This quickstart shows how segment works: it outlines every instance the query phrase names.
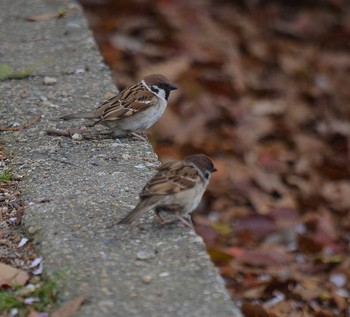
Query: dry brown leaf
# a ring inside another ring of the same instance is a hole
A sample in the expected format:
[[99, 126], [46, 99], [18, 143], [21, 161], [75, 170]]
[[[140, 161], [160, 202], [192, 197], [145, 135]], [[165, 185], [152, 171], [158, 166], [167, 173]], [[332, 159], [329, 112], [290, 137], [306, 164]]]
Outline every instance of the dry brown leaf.
[[29, 313], [27, 317], [41, 317], [42, 315], [43, 314], [35, 310], [30, 308], [29, 311]]
[[307, 254], [314, 254], [320, 252], [323, 248], [324, 247], [322, 243], [318, 242], [313, 236], [309, 236], [300, 234], [297, 239], [297, 241], [300, 252]]
[[21, 286], [25, 285], [29, 278], [29, 274], [26, 272], [5, 264], [1, 263], [0, 264], [0, 286], [3, 285], [8, 285], [13, 287], [16, 286], [20, 285]]
[[258, 239], [262, 239], [276, 230], [277, 228], [272, 218], [264, 215], [257, 214], [253, 214], [238, 220], [233, 230], [239, 234], [247, 231], [251, 233], [251, 235]]
[[266, 215], [270, 213], [270, 212], [274, 206], [273, 203], [274, 203], [270, 195], [269, 195], [254, 187], [252, 187], [248, 189], [246, 194], [249, 199], [250, 203], [254, 206], [254, 210], [258, 213], [262, 215]]
[[[275, 312], [276, 316], [290, 316], [290, 314], [293, 310], [293, 308], [291, 304], [288, 300], [284, 300], [277, 303], [272, 307], [270, 308], [269, 306], [269, 311]], [[265, 308], [267, 308], [266, 305]]]
[[78, 296], [72, 300], [65, 302], [61, 307], [57, 309], [52, 312], [51, 317], [69, 317], [71, 316], [78, 311], [85, 299], [83, 296]]
[[248, 250], [241, 248], [236, 247], [226, 248], [225, 251], [226, 253], [234, 257], [238, 261], [253, 266], [266, 266], [270, 267], [284, 265], [288, 264], [291, 260], [291, 256], [285, 253], [277, 251], [272, 248], [268, 251], [252, 250]]
[[261, 100], [255, 100], [253, 105], [252, 106], [252, 114], [259, 117], [263, 116], [276, 115], [283, 115], [286, 111], [288, 104], [285, 100], [281, 99], [263, 99]]
[[329, 181], [325, 183], [321, 189], [321, 192], [324, 199], [331, 204], [332, 207], [338, 210], [349, 210], [350, 206], [350, 182], [346, 181]]
[[331, 240], [336, 240], [338, 237], [339, 232], [338, 232], [332, 216], [332, 214], [328, 209], [321, 207], [319, 211], [319, 219], [317, 224], [317, 228], [319, 236], [324, 238], [323, 239], [318, 241], [323, 241], [328, 242]]
[[141, 70], [138, 74], [138, 78], [142, 78], [147, 75], [149, 74], [156, 73], [163, 74], [167, 77], [168, 77], [170, 81], [175, 81], [179, 76], [182, 73], [189, 68], [190, 64], [190, 59], [188, 55], [183, 55], [185, 56], [180, 56], [176, 58], [168, 60], [164, 62], [156, 64], [153, 64]]
[[245, 317], [270, 317], [270, 316], [266, 310], [260, 305], [249, 303], [244, 303], [241, 308], [242, 312], [243, 313]]

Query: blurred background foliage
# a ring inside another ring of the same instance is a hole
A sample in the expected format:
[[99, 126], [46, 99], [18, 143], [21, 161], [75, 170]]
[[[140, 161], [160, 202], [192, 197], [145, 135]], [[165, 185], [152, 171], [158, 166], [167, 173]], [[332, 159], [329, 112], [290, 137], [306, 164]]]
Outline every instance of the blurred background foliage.
[[110, 66], [117, 87], [121, 89], [150, 73], [163, 73], [180, 88], [170, 98], [170, 103], [163, 117], [154, 127], [149, 137], [160, 160], [179, 159], [191, 153], [205, 153], [212, 158], [219, 171], [214, 175], [207, 193], [194, 218], [197, 232], [204, 238], [209, 253], [219, 269], [233, 298], [241, 302], [244, 315], [249, 316], [349, 316], [350, 250], [350, 88], [350, 3], [344, 0], [295, 1], [162, 0], [80, 0], [106, 63]]

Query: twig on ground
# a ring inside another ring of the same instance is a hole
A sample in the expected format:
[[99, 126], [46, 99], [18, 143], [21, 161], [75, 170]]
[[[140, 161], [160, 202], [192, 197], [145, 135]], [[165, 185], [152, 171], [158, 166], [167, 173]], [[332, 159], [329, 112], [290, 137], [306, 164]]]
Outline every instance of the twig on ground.
[[22, 125], [19, 127], [0, 127], [0, 131], [19, 131], [23, 130], [27, 128], [33, 124], [41, 118], [41, 115], [37, 115], [30, 119]]

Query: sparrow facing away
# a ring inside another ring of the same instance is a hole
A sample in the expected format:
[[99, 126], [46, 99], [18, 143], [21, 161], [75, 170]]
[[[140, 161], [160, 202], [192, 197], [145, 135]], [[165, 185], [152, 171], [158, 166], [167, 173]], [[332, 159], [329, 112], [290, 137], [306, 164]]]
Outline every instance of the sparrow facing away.
[[[192, 227], [191, 223], [184, 219], [198, 206], [209, 182], [211, 175], [216, 169], [210, 159], [204, 154], [189, 155], [182, 161], [172, 161], [164, 164], [158, 168], [158, 171], [143, 189], [140, 195], [140, 202], [125, 218], [118, 222], [118, 224], [129, 224], [135, 220], [141, 213], [154, 209], [156, 214], [160, 220], [162, 224], [168, 224], [173, 222], [177, 219], [181, 221], [185, 226]], [[170, 220], [165, 220], [161, 214], [162, 212], [170, 214], [176, 217], [176, 219]]]
[[102, 103], [94, 111], [71, 114], [60, 118], [66, 120], [78, 119], [82, 118], [87, 119], [98, 119], [93, 125], [100, 124], [104, 125], [112, 130], [115, 137], [120, 137], [129, 134], [135, 134], [151, 127], [162, 115], [166, 108], [170, 91], [177, 89], [175, 85], [171, 84], [165, 76], [158, 74], [153, 74], [147, 76], [137, 84], [128, 87]]

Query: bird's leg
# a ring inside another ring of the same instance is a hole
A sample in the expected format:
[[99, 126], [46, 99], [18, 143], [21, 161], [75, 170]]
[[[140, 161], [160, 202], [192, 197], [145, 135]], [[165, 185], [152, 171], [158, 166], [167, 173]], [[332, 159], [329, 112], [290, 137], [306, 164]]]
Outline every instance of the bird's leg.
[[190, 217], [189, 216], [189, 220], [185, 220], [184, 217], [183, 217], [177, 213], [174, 214], [175, 218], [168, 220], [164, 219], [164, 218], [161, 214], [161, 209], [156, 209], [155, 212], [160, 221], [162, 225], [165, 225], [173, 223], [177, 221], [178, 220], [185, 226], [191, 228], [193, 228], [193, 225]]
[[193, 225], [191, 220], [188, 220], [190, 221], [184, 219], [182, 216], [178, 215], [176, 215], [176, 218], [185, 226], [191, 228], [193, 228]]
[[176, 219], [169, 220], [165, 220], [161, 214], [161, 210], [157, 209], [155, 211], [156, 215], [160, 221], [162, 225], [165, 225], [170, 224], [176, 221]]
[[148, 142], [147, 136], [146, 138], [139, 134], [135, 132], [131, 132], [130, 134], [140, 140], [146, 142]]

